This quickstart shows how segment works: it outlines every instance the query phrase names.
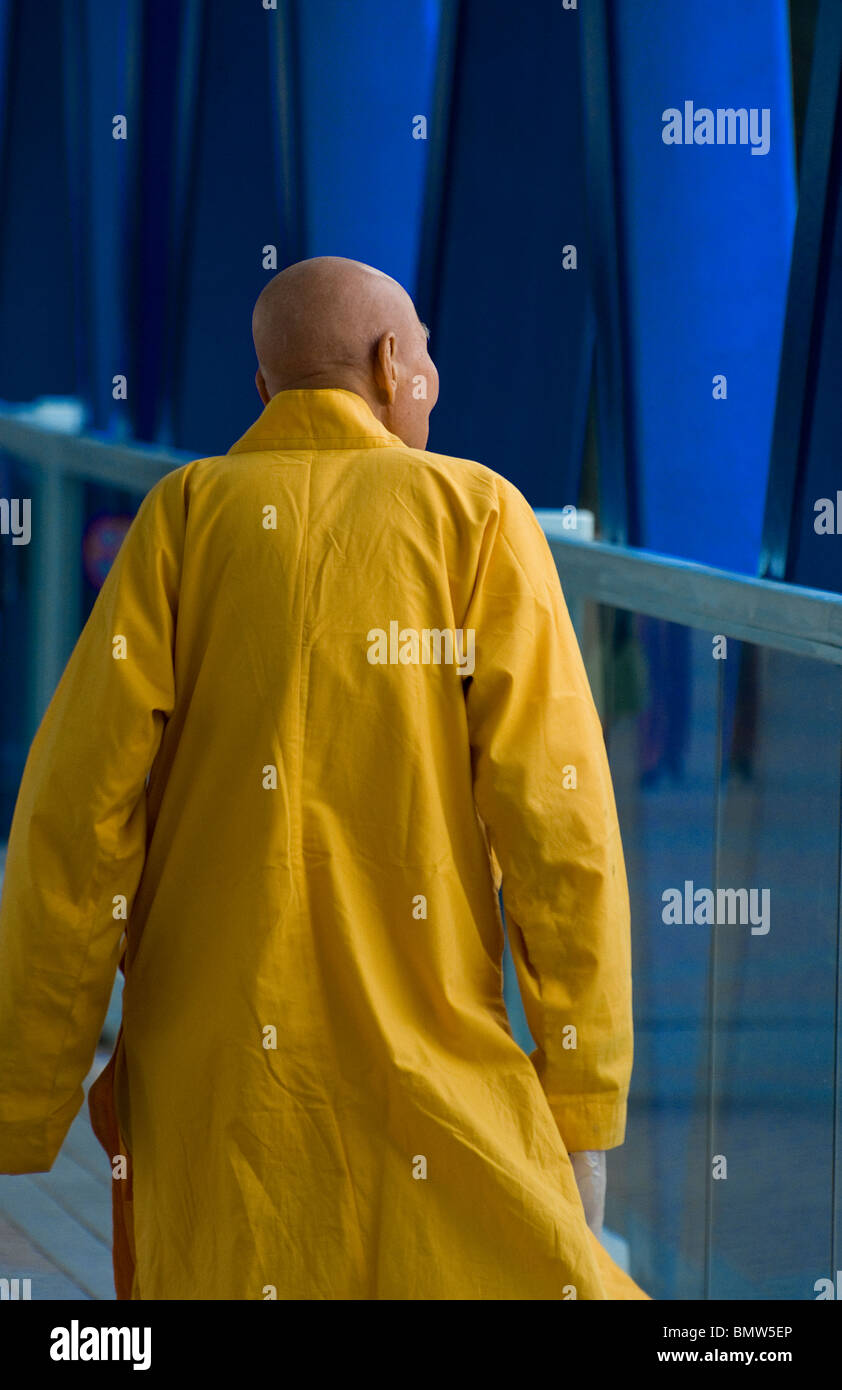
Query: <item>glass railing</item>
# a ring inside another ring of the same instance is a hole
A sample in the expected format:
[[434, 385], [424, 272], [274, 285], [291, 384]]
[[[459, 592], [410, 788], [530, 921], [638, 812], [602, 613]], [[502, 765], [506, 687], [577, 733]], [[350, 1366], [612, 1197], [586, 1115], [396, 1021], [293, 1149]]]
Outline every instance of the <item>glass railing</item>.
[[631, 898], [636, 1042], [626, 1145], [609, 1156], [608, 1225], [626, 1240], [631, 1273], [658, 1299], [816, 1299], [836, 1269], [839, 1012], [840, 758], [842, 751], [842, 597], [743, 578], [651, 555], [583, 544], [547, 528], [604, 727], [622, 830]]

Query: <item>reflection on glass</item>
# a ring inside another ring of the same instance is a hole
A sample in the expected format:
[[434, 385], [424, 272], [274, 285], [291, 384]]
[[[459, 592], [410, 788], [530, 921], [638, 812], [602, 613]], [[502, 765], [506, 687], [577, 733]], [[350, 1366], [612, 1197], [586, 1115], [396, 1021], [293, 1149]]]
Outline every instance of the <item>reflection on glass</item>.
[[732, 642], [729, 649], [723, 699], [723, 774], [719, 820], [719, 883], [764, 893], [769, 911], [759, 925], [716, 924], [715, 935], [712, 1146], [727, 1162], [727, 1177], [711, 1183], [709, 1297], [727, 1299], [814, 1299], [816, 1280], [830, 1276], [838, 886], [840, 721], [840, 670], [831, 664]]

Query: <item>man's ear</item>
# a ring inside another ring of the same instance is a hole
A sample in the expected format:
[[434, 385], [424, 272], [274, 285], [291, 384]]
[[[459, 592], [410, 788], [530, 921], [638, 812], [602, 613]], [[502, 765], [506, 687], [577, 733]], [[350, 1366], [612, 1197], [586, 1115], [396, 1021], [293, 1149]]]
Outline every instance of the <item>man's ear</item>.
[[262, 372], [262, 368], [258, 367], [255, 378], [257, 389], [264, 406], [268, 405], [271, 398], [268, 392]]
[[375, 350], [374, 372], [377, 386], [384, 394], [389, 404], [393, 403], [397, 394], [398, 374], [395, 360], [396, 350], [396, 335], [392, 332], [387, 332], [382, 335], [377, 344]]

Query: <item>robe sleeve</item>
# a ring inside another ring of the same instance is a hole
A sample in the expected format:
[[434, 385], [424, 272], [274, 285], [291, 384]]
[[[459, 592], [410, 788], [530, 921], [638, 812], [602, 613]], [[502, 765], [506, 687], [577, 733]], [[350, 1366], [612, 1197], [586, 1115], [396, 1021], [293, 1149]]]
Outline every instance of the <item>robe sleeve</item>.
[[146, 847], [146, 781], [174, 702], [173, 648], [184, 525], [183, 491], [177, 476], [169, 475], [146, 495], [113, 563], [36, 734], [25, 765], [11, 826], [0, 907], [0, 1173], [49, 1171], [84, 1099], [83, 1082], [91, 1067], [122, 950], [124, 930], [143, 867]]
[[509, 939], [526, 1016], [536, 1047], [531, 1057], [567, 1151], [608, 1149], [623, 1143], [633, 1051], [629, 904], [623, 852], [603, 735], [549, 546], [535, 515], [516, 488], [497, 477], [498, 507], [488, 522], [464, 627], [475, 629], [475, 667], [466, 695], [476, 807], [502, 871], [502, 890]]

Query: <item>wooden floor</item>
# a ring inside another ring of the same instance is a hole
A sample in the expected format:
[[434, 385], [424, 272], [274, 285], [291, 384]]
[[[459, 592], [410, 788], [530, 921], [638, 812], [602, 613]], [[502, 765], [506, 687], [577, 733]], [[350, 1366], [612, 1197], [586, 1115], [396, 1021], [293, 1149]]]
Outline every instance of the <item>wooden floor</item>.
[[[0, 1277], [29, 1281], [32, 1300], [115, 1299], [111, 1257], [111, 1179], [108, 1159], [91, 1131], [86, 1104], [82, 1105], [50, 1173], [0, 1177]], [[85, 1092], [109, 1059], [110, 1051], [100, 1051], [85, 1085]]]

